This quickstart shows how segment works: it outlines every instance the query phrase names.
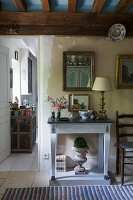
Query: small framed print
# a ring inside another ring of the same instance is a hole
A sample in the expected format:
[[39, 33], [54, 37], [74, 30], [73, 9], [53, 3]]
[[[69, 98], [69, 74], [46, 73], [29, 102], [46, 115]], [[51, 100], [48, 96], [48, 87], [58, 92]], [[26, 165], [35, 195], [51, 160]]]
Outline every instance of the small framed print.
[[15, 60], [18, 60], [18, 53], [19, 52], [15, 51]]
[[89, 102], [90, 104], [89, 99], [89, 95], [87, 94], [76, 94], [72, 95], [74, 94], [69, 94], [69, 112], [70, 110], [71, 112], [73, 107], [73, 111], [87, 110], [89, 109]]

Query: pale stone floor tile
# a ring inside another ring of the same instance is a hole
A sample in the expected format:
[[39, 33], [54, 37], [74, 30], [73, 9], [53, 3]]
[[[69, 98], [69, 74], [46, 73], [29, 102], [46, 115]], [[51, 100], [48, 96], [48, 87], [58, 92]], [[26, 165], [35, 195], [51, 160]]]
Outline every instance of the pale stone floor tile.
[[34, 177], [36, 173], [36, 172], [27, 171], [23, 171], [19, 172], [20, 171], [14, 172], [16, 171], [10, 171], [8, 175], [8, 179], [10, 177], [24, 177], [33, 176]]
[[11, 171], [30, 171], [31, 167], [32, 167], [32, 163], [28, 164], [30, 163], [26, 163], [24, 164], [14, 164], [12, 168], [11, 167]]
[[4, 172], [2, 171], [8, 171], [8, 172], [12, 169], [13, 165], [14, 164], [0, 164], [0, 171]]
[[21, 157], [16, 160], [15, 164], [32, 164], [35, 158], [34, 156], [29, 156], [31, 157], [27, 156], [29, 157], [21, 158]]
[[49, 186], [49, 174], [47, 173], [39, 173], [41, 174], [37, 173], [34, 178], [32, 185], [32, 187], [42, 187]]
[[38, 165], [34, 164], [33, 164], [30, 170], [31, 171], [39, 172], [38, 171]]
[[0, 164], [14, 164], [16, 162], [17, 158], [18, 157], [14, 157], [10, 156]]
[[2, 179], [6, 178], [9, 173], [9, 171], [5, 172], [6, 171], [2, 172], [0, 170], [0, 179]]
[[0, 187], [4, 181], [4, 179], [0, 179]]
[[33, 182], [35, 176], [35, 172], [31, 173], [33, 172], [13, 172], [15, 173], [10, 172], [8, 177], [6, 178], [4, 183], [10, 183], [11, 185], [15, 185], [13, 184], [18, 185], [16, 184], [20, 185], [31, 186], [31, 185]]
[[4, 181], [0, 188], [0, 194], [4, 194], [6, 189], [9, 188], [14, 188], [18, 187], [16, 188], [21, 187], [19, 188], [27, 187], [31, 187], [34, 179], [35, 173], [36, 172], [25, 172], [27, 173], [21, 172], [13, 172], [15, 173], [10, 172], [9, 175]]

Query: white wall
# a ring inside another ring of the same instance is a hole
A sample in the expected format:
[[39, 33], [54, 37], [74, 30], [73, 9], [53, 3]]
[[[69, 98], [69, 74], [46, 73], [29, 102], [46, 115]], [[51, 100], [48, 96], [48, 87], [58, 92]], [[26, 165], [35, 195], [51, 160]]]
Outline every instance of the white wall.
[[[40, 154], [40, 158], [41, 170], [47, 172], [50, 168], [50, 160], [44, 160], [42, 156], [46, 152], [50, 153], [50, 133], [49, 126], [47, 123], [48, 118], [53, 110], [55, 111], [51, 104], [45, 101], [48, 95], [54, 98], [58, 98], [67, 95], [73, 91], [67, 92], [63, 92], [63, 51], [95, 51], [95, 76], [99, 76], [110, 77], [111, 79], [113, 90], [105, 93], [105, 108], [107, 112], [108, 117], [113, 121], [111, 128], [111, 141], [110, 146], [109, 165], [109, 169], [113, 172], [115, 172], [115, 154], [116, 150], [114, 146], [116, 139], [115, 124], [115, 120], [116, 110], [119, 110], [120, 113], [133, 113], [133, 102], [132, 104], [133, 94], [132, 89], [115, 89], [115, 66], [116, 56], [120, 54], [133, 54], [133, 38], [130, 38], [117, 43], [107, 40], [103, 37], [83, 37], [73, 36], [69, 37], [53, 36], [40, 36], [40, 50], [39, 77], [38, 84], [39, 82], [39, 131], [41, 138], [40, 145], [41, 149]], [[74, 140], [77, 135], [60, 135], [58, 142], [58, 153], [65, 154], [72, 157], [73, 155], [72, 148]], [[98, 145], [97, 141], [98, 137], [93, 135], [84, 136], [90, 149], [87, 156], [88, 158], [87, 164], [89, 167], [97, 165], [97, 149]], [[94, 110], [99, 111], [100, 107], [99, 105], [100, 101], [100, 93], [92, 91], [80, 91], [76, 91], [72, 94], [90, 94], [90, 109]], [[69, 116], [68, 110], [63, 110], [61, 115]]]

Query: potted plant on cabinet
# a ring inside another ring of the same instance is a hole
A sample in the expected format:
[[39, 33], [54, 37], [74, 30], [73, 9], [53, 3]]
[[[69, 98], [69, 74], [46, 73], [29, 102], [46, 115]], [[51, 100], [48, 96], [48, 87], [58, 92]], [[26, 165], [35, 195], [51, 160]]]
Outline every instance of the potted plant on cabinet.
[[87, 161], [86, 155], [88, 152], [89, 148], [86, 141], [83, 137], [79, 137], [77, 138], [76, 138], [74, 142], [73, 151], [75, 152], [75, 156], [74, 161], [76, 162], [77, 166], [74, 168], [75, 174], [84, 174], [85, 172], [85, 167], [84, 167], [81, 165]]

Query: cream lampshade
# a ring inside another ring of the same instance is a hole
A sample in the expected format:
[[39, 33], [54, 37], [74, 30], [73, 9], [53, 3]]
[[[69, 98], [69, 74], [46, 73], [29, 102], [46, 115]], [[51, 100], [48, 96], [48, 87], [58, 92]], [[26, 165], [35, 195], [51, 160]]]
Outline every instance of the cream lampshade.
[[94, 84], [92, 90], [96, 91], [100, 91], [101, 92], [101, 96], [100, 101], [101, 99], [100, 108], [101, 108], [99, 112], [98, 119], [107, 119], [106, 109], [105, 111], [104, 108], [105, 105], [104, 100], [104, 93], [105, 91], [109, 91], [112, 90], [111, 82], [109, 77], [96, 77], [95, 82], [94, 80]]

